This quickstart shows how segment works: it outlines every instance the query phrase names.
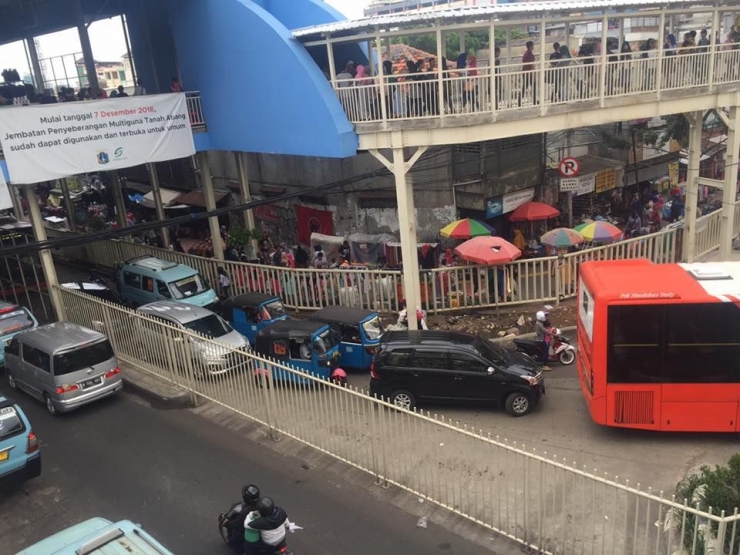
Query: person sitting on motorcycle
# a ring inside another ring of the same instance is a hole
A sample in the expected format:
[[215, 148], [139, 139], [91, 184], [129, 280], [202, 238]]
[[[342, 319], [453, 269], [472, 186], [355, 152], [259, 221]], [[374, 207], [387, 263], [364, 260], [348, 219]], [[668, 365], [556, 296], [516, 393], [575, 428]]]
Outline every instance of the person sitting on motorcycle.
[[271, 554], [284, 543], [289, 525], [287, 513], [280, 507], [276, 506], [271, 498], [265, 497], [258, 500], [255, 510], [247, 516], [244, 522], [245, 534], [251, 531], [258, 531], [260, 535], [260, 541], [252, 543], [245, 543], [245, 555], [266, 555]]
[[245, 540], [244, 527], [244, 522], [250, 512], [254, 511], [257, 504], [260, 498], [260, 490], [256, 485], [250, 484], [242, 487], [242, 498], [243, 502], [238, 505], [233, 512], [226, 515], [226, 520], [224, 525], [228, 531], [228, 539], [227, 543], [231, 546], [241, 551], [241, 547]]
[[549, 346], [547, 338], [552, 337], [552, 333], [544, 326], [547, 319], [546, 315], [544, 311], [539, 311], [536, 313], [535, 332], [535, 341], [539, 344], [540, 348], [542, 365], [542, 370], [549, 371], [552, 369], [546, 364], [549, 362]]

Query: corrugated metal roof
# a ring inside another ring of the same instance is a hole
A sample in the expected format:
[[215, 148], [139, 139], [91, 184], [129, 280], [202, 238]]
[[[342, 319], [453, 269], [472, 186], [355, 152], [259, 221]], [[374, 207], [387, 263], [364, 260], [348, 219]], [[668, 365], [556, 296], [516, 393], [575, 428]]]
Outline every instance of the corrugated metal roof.
[[[351, 31], [371, 30], [377, 27], [397, 26], [403, 24], [411, 24], [439, 19], [448, 22], [491, 16], [503, 17], [516, 15], [537, 16], [545, 15], [549, 12], [589, 12], [598, 11], [605, 8], [611, 10], [619, 8], [627, 9], [631, 8], [692, 6], [691, 2], [684, 0], [576, 0], [570, 1], [525, 2], [488, 6], [474, 6], [426, 11], [405, 12], [318, 25], [294, 30], [292, 34], [297, 38]], [[725, 5], [739, 6], [740, 2], [729, 0]], [[708, 2], [707, 6], [713, 5]]]

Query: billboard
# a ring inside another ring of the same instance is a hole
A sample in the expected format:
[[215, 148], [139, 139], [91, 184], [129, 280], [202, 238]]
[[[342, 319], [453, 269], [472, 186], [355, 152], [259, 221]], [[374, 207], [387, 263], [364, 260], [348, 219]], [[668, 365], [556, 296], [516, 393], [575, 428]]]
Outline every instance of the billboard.
[[118, 98], [103, 100], [14, 107], [0, 110], [0, 141], [7, 164], [10, 180], [13, 184], [28, 184], [58, 179], [77, 174], [114, 170], [154, 162], [183, 158], [194, 154], [195, 150], [185, 94], [172, 94]]

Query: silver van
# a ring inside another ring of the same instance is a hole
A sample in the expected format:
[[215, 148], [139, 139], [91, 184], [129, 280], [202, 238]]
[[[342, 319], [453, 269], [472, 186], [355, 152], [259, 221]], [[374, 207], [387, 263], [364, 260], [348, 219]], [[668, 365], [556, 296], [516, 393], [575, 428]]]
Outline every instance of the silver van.
[[112, 394], [122, 389], [121, 371], [108, 338], [100, 333], [69, 322], [60, 322], [41, 326], [16, 334], [5, 351], [6, 376], [9, 386], [14, 389], [18, 388], [44, 402], [50, 413], [67, 412]]
[[[190, 360], [194, 376], [198, 378], [223, 374], [234, 369], [244, 362], [244, 358], [238, 355], [234, 350], [249, 351], [249, 344], [245, 338], [217, 314], [205, 308], [176, 301], [157, 301], [140, 307], [135, 311], [174, 327], [195, 332], [225, 346], [218, 345], [213, 342], [190, 336], [182, 336], [185, 348], [181, 355]], [[142, 348], [155, 358], [160, 352], [163, 357], [166, 350], [160, 348], [165, 342], [166, 328], [139, 318], [139, 330], [145, 340]]]

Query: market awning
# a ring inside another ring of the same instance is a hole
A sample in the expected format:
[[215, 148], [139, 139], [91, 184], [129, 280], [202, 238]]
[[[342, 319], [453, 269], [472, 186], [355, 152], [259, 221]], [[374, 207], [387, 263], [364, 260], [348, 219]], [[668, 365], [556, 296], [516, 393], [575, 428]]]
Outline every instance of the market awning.
[[[182, 195], [178, 199], [178, 203], [193, 206], [205, 208], [206, 206], [204, 192], [201, 190], [194, 190]], [[227, 191], [215, 191], [214, 194], [216, 205], [231, 193]]]
[[[164, 207], [169, 207], [174, 204], [183, 194], [182, 192], [163, 188], [160, 188], [160, 195]], [[153, 190], [144, 195], [144, 201], [140, 204], [148, 208], [155, 208], [154, 195]]]

